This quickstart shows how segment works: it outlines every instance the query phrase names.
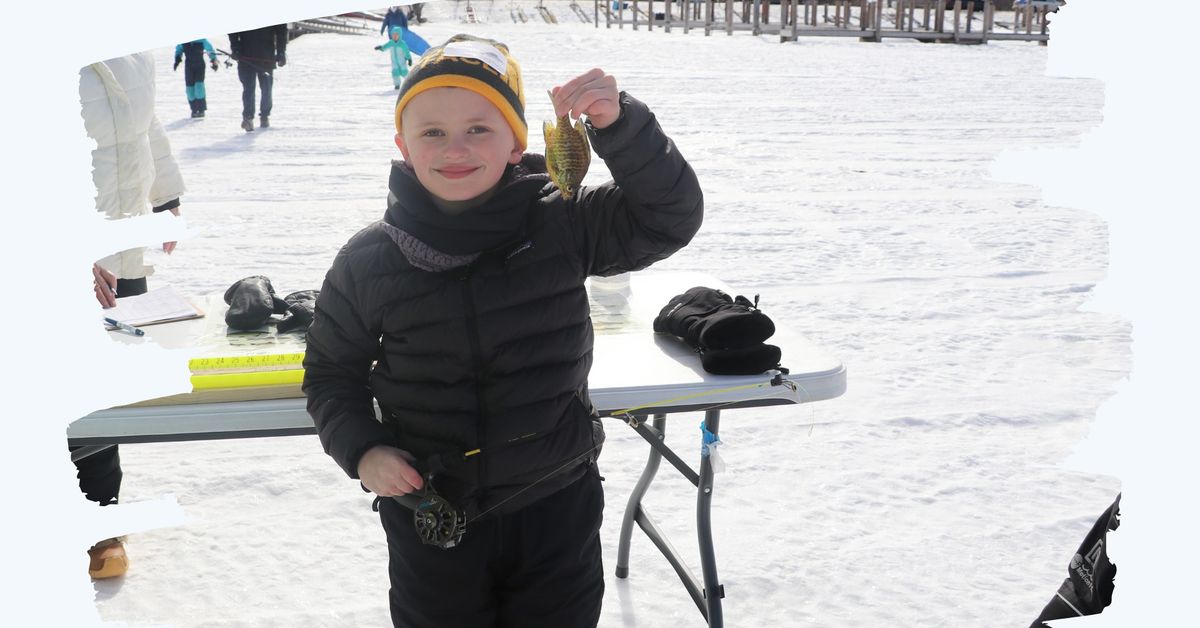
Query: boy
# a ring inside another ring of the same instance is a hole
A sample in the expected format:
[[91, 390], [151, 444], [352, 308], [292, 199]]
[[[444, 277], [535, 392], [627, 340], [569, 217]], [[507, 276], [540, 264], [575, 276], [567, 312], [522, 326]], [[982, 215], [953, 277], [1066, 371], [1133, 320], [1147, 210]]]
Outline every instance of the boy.
[[[685, 246], [701, 225], [703, 197], [694, 173], [643, 103], [617, 90], [615, 79], [596, 68], [552, 90], [555, 114], [587, 115], [591, 144], [613, 172], [615, 181], [579, 189], [569, 202], [550, 184], [541, 155], [525, 154], [527, 134], [520, 69], [503, 44], [460, 34], [422, 56], [404, 83], [395, 109], [396, 141], [405, 161], [393, 163], [386, 216], [355, 235], [337, 255], [320, 291], [306, 349], [304, 391], [324, 449], [376, 499], [389, 548], [390, 606], [394, 625], [415, 627], [596, 626], [604, 589], [599, 534], [604, 499], [595, 463], [604, 435], [586, 388], [594, 342], [584, 278], [641, 269]], [[423, 494], [421, 528], [410, 509], [388, 496]], [[440, 536], [441, 546], [422, 543], [466, 523], [466, 534]], [[375, 418], [373, 397], [383, 411], [382, 423]]]
[[214, 72], [218, 70], [218, 65], [215, 51], [207, 39], [200, 39], [182, 44], [178, 44], [175, 49], [173, 70], [177, 71], [182, 62], [185, 68], [185, 77], [186, 93], [190, 108], [192, 118], [203, 118], [206, 112], [205, 65], [204, 54], [209, 55], [209, 64]]
[[404, 27], [397, 26], [392, 28], [389, 41], [382, 45], [378, 45], [373, 48], [377, 51], [390, 50], [391, 71], [395, 90], [400, 90], [403, 78], [408, 74], [408, 67], [412, 65], [412, 56], [407, 45], [403, 40]]

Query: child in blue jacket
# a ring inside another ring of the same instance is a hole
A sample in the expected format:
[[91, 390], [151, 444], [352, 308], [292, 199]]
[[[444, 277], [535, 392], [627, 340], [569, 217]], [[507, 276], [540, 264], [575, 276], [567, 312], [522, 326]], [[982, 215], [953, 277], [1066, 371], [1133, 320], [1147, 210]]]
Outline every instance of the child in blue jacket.
[[205, 76], [205, 66], [204, 55], [208, 54], [210, 61], [210, 66], [214, 72], [218, 69], [216, 54], [211, 44], [205, 39], [200, 39], [175, 46], [174, 63], [173, 69], [177, 71], [180, 64], [184, 62], [186, 93], [191, 110], [191, 118], [204, 118], [207, 107], [204, 82]]
[[394, 89], [399, 90], [402, 82], [408, 73], [408, 67], [412, 65], [412, 57], [407, 44], [403, 41], [404, 28], [399, 26], [393, 26], [390, 33], [390, 40], [384, 44], [375, 46], [375, 50], [390, 50]]

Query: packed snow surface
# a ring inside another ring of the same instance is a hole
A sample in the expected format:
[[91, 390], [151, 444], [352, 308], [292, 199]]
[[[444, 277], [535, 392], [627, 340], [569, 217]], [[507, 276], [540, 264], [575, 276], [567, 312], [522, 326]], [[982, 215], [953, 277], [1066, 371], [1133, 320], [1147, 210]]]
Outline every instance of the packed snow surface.
[[[512, 23], [508, 2], [474, 3], [481, 22], [469, 24], [457, 3], [430, 3], [417, 32], [434, 44], [459, 31], [506, 41], [523, 68], [531, 151], [541, 152], [540, 121], [553, 118], [545, 90], [598, 66], [650, 107], [699, 175], [705, 194], [706, 222], [692, 244], [655, 268], [709, 273], [745, 295], [761, 294], [761, 308], [777, 322], [834, 352], [848, 368], [848, 391], [840, 398], [807, 405], [727, 412], [721, 428], [727, 469], [717, 477], [712, 523], [728, 626], [1027, 626], [1055, 591], [1080, 540], [1120, 489], [1118, 479], [1065, 471], [1056, 466], [1087, 432], [1098, 407], [1130, 369], [1130, 326], [1120, 318], [1079, 309], [1108, 268], [1107, 225], [1087, 210], [1045, 205], [1036, 187], [990, 179], [989, 165], [1001, 151], [1071, 146], [1101, 121], [1102, 83], [1044, 76], [1047, 48], [1021, 41], [968, 46], [814, 38], [783, 45], [773, 36], [649, 32], [584, 25], [562, 2], [547, 2], [560, 21]], [[370, 499], [323, 453], [315, 435], [247, 440], [123, 445], [123, 504], [174, 494], [190, 522], [128, 537], [129, 575], [95, 584], [102, 619], [132, 625], [219, 626], [378, 626], [388, 624], [386, 544]], [[170, 257], [156, 253], [152, 285], [173, 284], [189, 295], [217, 293], [244, 276], [266, 274], [280, 293], [318, 287], [340, 245], [384, 211], [394, 132], [388, 56], [372, 50], [382, 37], [311, 33], [290, 42], [287, 67], [277, 70], [270, 129], [240, 130], [240, 86], [231, 67], [207, 74], [208, 118], [189, 119], [182, 72], [171, 72], [173, 41], [158, 50], [158, 108], [189, 188], [181, 207], [192, 235]], [[628, 580], [613, 577], [620, 514], [648, 452], [645, 443], [625, 425], [611, 420], [601, 464], [608, 506], [603, 531], [607, 586], [601, 626], [698, 626], [703, 620], [666, 561], [636, 532]], [[645, 504], [697, 574], [693, 487], [664, 466]], [[668, 421], [668, 443], [690, 459], [699, 446], [698, 415], [677, 415]], [[584, 185], [609, 178], [596, 159]], [[212, 44], [227, 50], [225, 34], [210, 33]], [[535, 2], [516, 4], [533, 17]]]

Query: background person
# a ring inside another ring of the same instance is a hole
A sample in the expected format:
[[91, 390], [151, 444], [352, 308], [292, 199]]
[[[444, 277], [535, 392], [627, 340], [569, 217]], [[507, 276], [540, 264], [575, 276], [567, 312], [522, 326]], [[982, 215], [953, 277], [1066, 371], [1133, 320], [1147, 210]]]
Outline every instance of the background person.
[[[179, 199], [184, 191], [184, 184], [164, 130], [155, 113], [155, 66], [152, 54], [143, 52], [89, 65], [80, 70], [80, 97], [85, 131], [98, 144], [93, 153], [93, 180], [97, 191], [96, 209], [112, 221], [165, 211], [179, 215]], [[107, 256], [93, 265], [94, 293], [102, 307], [113, 307], [117, 299], [147, 292], [146, 277], [154, 271], [143, 259], [144, 247], [136, 247]], [[117, 502], [122, 477], [118, 449], [115, 445], [76, 461], [80, 486], [87, 499], [103, 506]], [[122, 540], [115, 538], [99, 542], [89, 550], [89, 573], [94, 579], [123, 575], [129, 567]], [[176, 242], [165, 242], [162, 249], [168, 253], [174, 250]]]
[[205, 83], [205, 54], [209, 55], [209, 64], [214, 72], [218, 70], [218, 65], [215, 51], [206, 38], [176, 45], [173, 70], [177, 71], [180, 64], [184, 64], [184, 74], [186, 93], [190, 108], [192, 118], [204, 118], [207, 107]]
[[276, 67], [286, 66], [286, 49], [288, 41], [288, 32], [286, 23], [229, 34], [231, 58], [237, 61], [239, 78], [243, 87], [242, 100], [243, 104], [241, 128], [247, 132], [253, 131], [254, 127], [256, 83], [261, 90], [261, 99], [258, 110], [261, 128], [269, 127], [269, 119], [273, 106], [273, 73]]

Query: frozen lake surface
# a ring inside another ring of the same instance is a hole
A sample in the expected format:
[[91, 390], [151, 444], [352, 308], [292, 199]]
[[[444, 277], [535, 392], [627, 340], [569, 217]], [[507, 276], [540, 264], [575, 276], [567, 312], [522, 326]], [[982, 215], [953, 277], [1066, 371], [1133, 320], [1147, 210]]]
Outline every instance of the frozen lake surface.
[[[1024, 626], [1034, 618], [1065, 576], [1066, 561], [1119, 488], [1117, 479], [1063, 471], [1055, 466], [1087, 432], [1098, 407], [1130, 368], [1130, 326], [1115, 316], [1079, 310], [1108, 269], [1107, 225], [1089, 211], [1045, 205], [1036, 187], [990, 179], [991, 161], [1003, 150], [1072, 146], [1102, 119], [1103, 87], [1100, 81], [1044, 77], [1047, 49], [1027, 42], [964, 46], [812, 39], [782, 46], [774, 38], [596, 29], [576, 22], [463, 24], [453, 22], [453, 5], [430, 5], [418, 32], [434, 44], [463, 31], [506, 41], [524, 69], [531, 151], [541, 152], [540, 122], [552, 116], [545, 90], [597, 65], [616, 76], [621, 87], [649, 104], [700, 177], [706, 196], [706, 224], [691, 245], [655, 268], [709, 272], [743, 294], [761, 294], [761, 307], [771, 318], [827, 347], [847, 364], [849, 389], [842, 398], [805, 406], [727, 413], [722, 429], [727, 470], [718, 476], [713, 525], [728, 626]], [[130, 625], [221, 626], [377, 626], [387, 624], [386, 546], [368, 497], [323, 454], [315, 436], [123, 446], [123, 504], [174, 493], [192, 522], [129, 537], [130, 572], [123, 580], [96, 583], [101, 618]], [[193, 234], [169, 257], [157, 254], [152, 286], [170, 282], [189, 294], [217, 293], [245, 275], [266, 274], [280, 293], [317, 287], [340, 245], [383, 212], [393, 143], [390, 68], [374, 37], [306, 34], [290, 43], [288, 66], [277, 71], [272, 127], [247, 134], [240, 130], [240, 87], [232, 68], [208, 74], [208, 119], [189, 120], [182, 75], [171, 70], [171, 48], [158, 49], [159, 107], [189, 189], [181, 207]], [[601, 464], [606, 481], [605, 568], [609, 578], [601, 626], [696, 626], [702, 619], [668, 565], [644, 538], [635, 536], [629, 580], [612, 578], [621, 509], [646, 456], [646, 446], [631, 430], [613, 420]], [[685, 480], [662, 472], [646, 505], [695, 569], [694, 494]], [[698, 415], [672, 419], [667, 442], [683, 453], [696, 448]], [[597, 159], [585, 184], [609, 178]], [[224, 34], [208, 39], [226, 49]]]

